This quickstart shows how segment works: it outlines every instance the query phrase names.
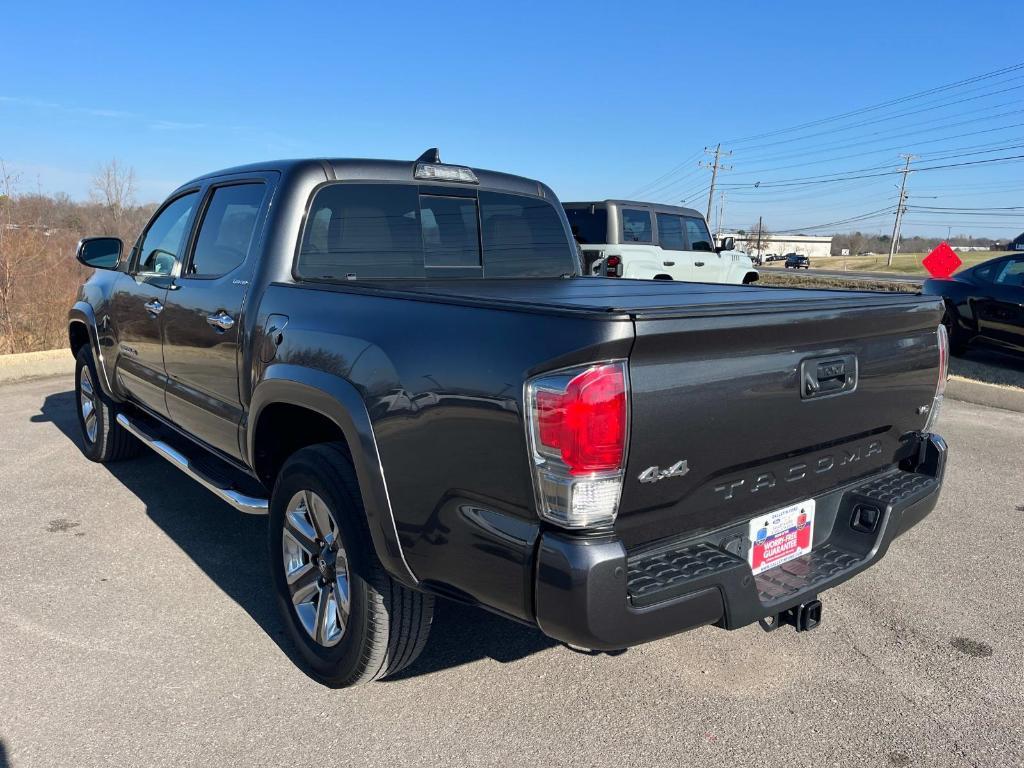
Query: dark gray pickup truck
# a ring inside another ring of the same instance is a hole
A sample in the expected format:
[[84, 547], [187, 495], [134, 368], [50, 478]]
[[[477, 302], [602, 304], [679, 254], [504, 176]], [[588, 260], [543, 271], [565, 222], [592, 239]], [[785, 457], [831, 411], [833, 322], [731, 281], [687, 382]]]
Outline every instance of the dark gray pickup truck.
[[525, 178], [441, 163], [433, 150], [416, 161], [310, 160], [258, 164], [209, 174], [183, 185], [161, 206], [130, 251], [110, 237], [84, 240], [77, 258], [95, 268], [68, 315], [84, 449], [95, 462], [128, 458], [146, 444], [238, 510], [269, 515], [269, 561], [273, 589], [292, 638], [313, 675], [329, 685], [347, 685], [391, 674], [415, 660], [427, 638], [435, 595], [479, 605], [579, 648], [621, 649], [702, 625], [813, 628], [821, 619], [820, 593], [877, 562], [894, 539], [930, 513], [939, 495], [947, 449], [932, 429], [944, 390], [947, 351], [941, 300], [933, 297], [584, 277], [564, 212], [549, 187]]

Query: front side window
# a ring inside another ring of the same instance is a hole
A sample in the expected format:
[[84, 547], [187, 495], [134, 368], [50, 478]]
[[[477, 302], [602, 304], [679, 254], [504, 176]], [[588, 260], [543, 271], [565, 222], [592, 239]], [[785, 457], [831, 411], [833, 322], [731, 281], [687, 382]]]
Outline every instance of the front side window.
[[262, 183], [225, 186], [215, 189], [203, 218], [187, 275], [199, 277], [214, 277], [224, 275], [238, 267], [245, 259], [250, 247], [265, 189]]
[[1000, 285], [1019, 287], [1024, 287], [1024, 259], [1010, 259], [1005, 264], [996, 278], [995, 282]]
[[198, 196], [196, 192], [191, 192], [178, 198], [166, 206], [151, 223], [140, 240], [138, 248], [138, 260], [136, 272], [144, 274], [161, 275], [171, 275], [184, 245], [192, 212]]
[[700, 251], [713, 252], [714, 249], [710, 234], [704, 221], [698, 218], [686, 217], [685, 222], [687, 238], [689, 243], [689, 250], [694, 251]]
[[604, 244], [608, 242], [607, 221], [607, 211], [605, 207], [591, 206], [585, 207], [569, 207], [565, 209], [572, 233], [579, 244], [584, 245]]
[[623, 242], [637, 242], [648, 243], [652, 242], [652, 226], [650, 213], [644, 210], [628, 209], [622, 209]]
[[420, 205], [425, 265], [429, 267], [480, 267], [480, 254], [477, 203], [473, 198], [420, 195]]
[[683, 220], [681, 216], [675, 215], [658, 213], [657, 218], [659, 237], [659, 243], [661, 248], [669, 250], [686, 250], [686, 242], [684, 234]]

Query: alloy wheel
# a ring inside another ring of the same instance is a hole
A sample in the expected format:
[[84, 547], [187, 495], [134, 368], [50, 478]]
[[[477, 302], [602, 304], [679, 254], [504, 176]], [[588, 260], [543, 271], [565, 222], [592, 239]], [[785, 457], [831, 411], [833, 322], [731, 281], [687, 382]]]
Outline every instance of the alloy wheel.
[[90, 444], [95, 443], [98, 431], [98, 424], [96, 394], [90, 371], [87, 365], [81, 368], [79, 401], [80, 405], [80, 410], [86, 438]]
[[332, 647], [338, 644], [344, 636], [350, 615], [350, 574], [347, 554], [341, 541], [339, 527], [330, 508], [319, 495], [309, 490], [303, 490], [293, 495], [286, 508], [282, 538], [282, 550], [285, 578], [296, 615], [309, 637], [321, 646]]

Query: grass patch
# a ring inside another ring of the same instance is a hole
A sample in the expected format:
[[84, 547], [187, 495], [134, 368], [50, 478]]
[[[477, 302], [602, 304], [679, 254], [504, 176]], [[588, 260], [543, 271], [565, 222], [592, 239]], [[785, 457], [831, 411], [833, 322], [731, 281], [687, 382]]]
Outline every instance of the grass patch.
[[[812, 260], [812, 270], [816, 268], [837, 271], [842, 270], [864, 272], [888, 272], [904, 275], [918, 275], [927, 276], [927, 272], [921, 264], [927, 253], [907, 253], [895, 255], [892, 266], [887, 265], [888, 254], [868, 256], [831, 257], [827, 259], [820, 258]], [[983, 251], [971, 251], [957, 254], [963, 262], [962, 270], [1002, 255], [1007, 252]], [[772, 265], [781, 264], [783, 262], [773, 262]]]
[[920, 289], [916, 284], [883, 280], [846, 279], [839, 277], [815, 275], [813, 271], [805, 271], [798, 273], [761, 271], [759, 279], [754, 285], [762, 285], [793, 288], [824, 289], [918, 293]]

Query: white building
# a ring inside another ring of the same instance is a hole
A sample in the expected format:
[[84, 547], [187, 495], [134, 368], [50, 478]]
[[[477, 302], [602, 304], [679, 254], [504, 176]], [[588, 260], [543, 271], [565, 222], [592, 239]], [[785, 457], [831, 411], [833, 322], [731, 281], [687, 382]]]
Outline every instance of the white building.
[[[794, 235], [775, 235], [766, 233], [761, 240], [761, 254], [765, 255], [771, 253], [782, 255], [793, 252], [807, 256], [813, 259], [831, 256], [832, 242], [832, 236]], [[745, 251], [752, 255], [757, 254], [757, 238], [756, 233], [749, 235], [724, 232], [719, 237], [733, 236], [737, 249]]]

